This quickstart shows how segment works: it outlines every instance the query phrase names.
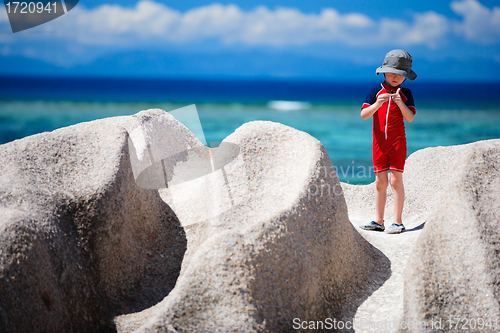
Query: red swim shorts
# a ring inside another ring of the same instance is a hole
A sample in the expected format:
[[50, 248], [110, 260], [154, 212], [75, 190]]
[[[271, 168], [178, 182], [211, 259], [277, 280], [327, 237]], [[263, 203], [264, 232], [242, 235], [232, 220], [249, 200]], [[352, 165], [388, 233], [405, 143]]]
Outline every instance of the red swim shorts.
[[405, 161], [407, 154], [407, 149], [406, 140], [404, 137], [401, 139], [396, 141], [389, 144], [384, 141], [382, 145], [378, 144], [376, 140], [373, 143], [373, 158], [374, 172], [376, 173], [383, 172], [389, 170], [404, 172]]

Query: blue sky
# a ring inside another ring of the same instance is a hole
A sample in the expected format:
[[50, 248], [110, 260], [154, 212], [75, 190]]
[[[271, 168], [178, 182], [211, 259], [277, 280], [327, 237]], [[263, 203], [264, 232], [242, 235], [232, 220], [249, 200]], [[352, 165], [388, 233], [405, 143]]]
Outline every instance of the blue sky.
[[414, 59], [414, 69], [421, 81], [485, 81], [500, 81], [500, 3], [491, 0], [405, 1], [318, 0], [314, 1], [286, 0], [261, 1], [255, 0], [214, 2], [197, 0], [162, 1], [142, 0], [111, 1], [81, 0], [75, 8], [66, 14], [48, 23], [16, 34], [12, 34], [5, 10], [0, 10], [0, 74], [17, 75], [146, 77], [267, 78], [345, 81], [376, 80], [375, 69], [382, 63], [384, 55], [391, 49], [401, 48], [410, 52]]

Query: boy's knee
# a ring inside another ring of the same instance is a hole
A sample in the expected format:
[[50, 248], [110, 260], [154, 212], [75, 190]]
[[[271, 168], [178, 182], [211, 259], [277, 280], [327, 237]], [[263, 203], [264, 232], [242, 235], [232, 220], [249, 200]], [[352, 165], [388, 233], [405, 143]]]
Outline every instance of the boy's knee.
[[387, 178], [377, 177], [375, 182], [377, 190], [383, 190], [387, 188], [388, 186], [388, 182]]
[[391, 187], [396, 188], [398, 188], [403, 185], [403, 182], [402, 177], [398, 177], [392, 176], [391, 175], [390, 180]]

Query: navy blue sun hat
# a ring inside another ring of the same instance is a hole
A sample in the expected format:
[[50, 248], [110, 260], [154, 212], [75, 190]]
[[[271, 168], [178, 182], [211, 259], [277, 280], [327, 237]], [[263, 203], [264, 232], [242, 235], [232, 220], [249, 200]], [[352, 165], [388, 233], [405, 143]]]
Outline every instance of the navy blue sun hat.
[[387, 53], [384, 60], [383, 65], [377, 68], [376, 72], [377, 76], [380, 73], [393, 73], [397, 74], [402, 75], [412, 81], [416, 79], [417, 75], [412, 69], [412, 59], [411, 55], [407, 52], [401, 49], [397, 49], [391, 51]]

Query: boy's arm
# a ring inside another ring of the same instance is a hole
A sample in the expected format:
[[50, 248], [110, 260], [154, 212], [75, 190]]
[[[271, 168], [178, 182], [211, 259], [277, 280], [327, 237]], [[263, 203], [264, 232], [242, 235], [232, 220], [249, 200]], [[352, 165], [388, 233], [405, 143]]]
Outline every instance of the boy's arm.
[[365, 120], [370, 118], [383, 104], [389, 100], [389, 94], [382, 94], [378, 95], [377, 100], [371, 105], [367, 107], [362, 109], [361, 114], [361, 118]]
[[400, 109], [405, 120], [409, 122], [412, 122], [414, 118], [414, 114], [402, 100], [400, 93], [401, 88], [398, 88], [397, 92], [394, 94], [390, 95], [391, 97], [398, 106]]

